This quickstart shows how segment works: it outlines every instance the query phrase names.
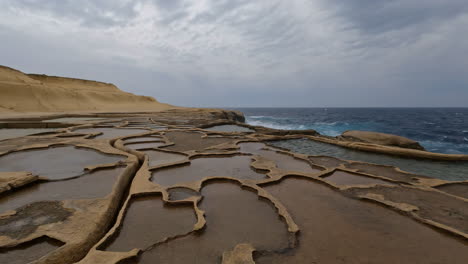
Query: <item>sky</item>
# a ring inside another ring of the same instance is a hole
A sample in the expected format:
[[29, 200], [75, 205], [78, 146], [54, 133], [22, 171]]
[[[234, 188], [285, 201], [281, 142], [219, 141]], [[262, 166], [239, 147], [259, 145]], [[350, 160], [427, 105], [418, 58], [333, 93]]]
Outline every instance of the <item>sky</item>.
[[210, 107], [468, 107], [468, 1], [462, 0], [82, 0], [0, 0], [0, 64], [18, 69], [24, 72], [81, 78], [113, 83], [123, 90], [137, 94], [152, 96], [162, 102], [183, 106]]

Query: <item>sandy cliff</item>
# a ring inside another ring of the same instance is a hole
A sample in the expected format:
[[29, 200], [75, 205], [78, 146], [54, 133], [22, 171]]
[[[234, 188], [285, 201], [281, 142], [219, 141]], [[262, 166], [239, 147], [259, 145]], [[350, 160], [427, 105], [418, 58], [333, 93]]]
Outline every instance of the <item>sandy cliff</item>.
[[94, 81], [34, 74], [26, 74], [17, 70], [4, 66], [0, 66], [0, 113], [11, 112], [35, 112], [88, 111], [156, 111], [168, 109], [177, 107], [166, 104], [160, 103], [152, 97], [140, 96], [125, 92], [121, 90], [112, 84]]

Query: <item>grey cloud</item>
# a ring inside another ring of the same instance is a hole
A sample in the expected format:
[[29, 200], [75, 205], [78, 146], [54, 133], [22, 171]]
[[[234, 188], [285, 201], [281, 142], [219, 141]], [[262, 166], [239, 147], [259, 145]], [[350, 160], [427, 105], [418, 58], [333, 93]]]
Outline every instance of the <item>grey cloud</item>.
[[400, 30], [412, 26], [429, 22], [436, 22], [442, 20], [450, 19], [461, 14], [468, 12], [468, 6], [466, 0], [345, 0], [323, 0], [323, 4], [335, 7], [338, 15], [350, 21], [359, 30], [365, 33], [374, 34], [395, 30]]
[[[467, 106], [468, 90], [468, 58], [468, 40], [464, 35], [468, 26], [468, 16], [462, 17], [468, 10], [467, 0], [342, 0], [293, 0], [289, 1], [217, 0], [207, 1], [204, 11], [191, 9], [197, 0], [78, 1], [66, 0], [4, 0], [5, 9], [0, 10], [1, 63], [24, 71], [91, 79], [114, 83], [126, 91], [153, 96], [161, 101], [178, 105], [195, 106], [325, 106]], [[65, 18], [80, 21], [79, 28], [73, 28], [73, 35], [52, 30], [53, 26], [29, 28], [16, 27], [12, 20], [30, 19], [30, 24], [36, 23], [35, 17], [15, 18], [14, 8], [44, 14], [59, 21]], [[151, 3], [157, 6], [160, 17], [150, 18], [148, 24], [133, 24], [140, 15], [135, 9], [137, 3]], [[118, 35], [106, 35], [104, 28]], [[9, 21], [2, 20], [3, 15], [10, 15]], [[317, 3], [322, 10], [312, 10]], [[291, 7], [297, 5], [300, 13]]]
[[122, 2], [114, 0], [102, 0], [98, 1], [90, 0], [50, 0], [46, 1], [40, 0], [16, 0], [10, 1], [11, 7], [28, 10], [35, 12], [47, 12], [55, 16], [78, 20], [85, 26], [109, 26], [127, 23], [129, 19], [135, 17], [136, 13], [133, 6], [140, 1], [130, 1]]

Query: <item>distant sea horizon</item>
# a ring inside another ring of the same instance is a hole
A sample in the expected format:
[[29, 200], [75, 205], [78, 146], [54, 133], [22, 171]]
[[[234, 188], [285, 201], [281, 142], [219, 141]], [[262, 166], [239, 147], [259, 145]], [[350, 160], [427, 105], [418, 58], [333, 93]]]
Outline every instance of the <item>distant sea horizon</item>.
[[243, 112], [246, 118], [246, 123], [250, 124], [278, 129], [296, 130], [313, 129], [321, 134], [331, 136], [337, 136], [348, 130], [360, 130], [387, 133], [403, 136], [420, 142], [428, 151], [451, 154], [468, 154], [468, 107], [231, 107], [226, 109], [237, 110]]

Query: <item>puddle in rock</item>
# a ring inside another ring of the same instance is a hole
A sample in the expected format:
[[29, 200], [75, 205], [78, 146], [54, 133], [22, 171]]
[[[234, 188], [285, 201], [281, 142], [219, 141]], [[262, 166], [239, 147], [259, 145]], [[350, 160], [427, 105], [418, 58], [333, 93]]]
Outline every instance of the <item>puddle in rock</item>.
[[63, 181], [47, 182], [36, 182], [15, 190], [14, 192], [3, 193], [0, 197], [0, 214], [6, 211], [15, 209], [34, 202], [43, 201], [55, 201], [75, 199], [87, 199], [104, 197], [111, 192], [117, 177], [122, 173], [125, 168], [123, 167], [112, 169], [105, 169], [96, 171], [78, 178]]
[[385, 200], [397, 203], [409, 204], [417, 207], [419, 209], [413, 213], [422, 217], [441, 224], [454, 228], [468, 234], [468, 209], [467, 202], [450, 196], [443, 193], [432, 191], [412, 188], [400, 186], [395, 188], [382, 186], [378, 186], [367, 189], [349, 189], [349, 192], [356, 195], [371, 194], [376, 194], [385, 198]]
[[358, 172], [381, 176], [389, 178], [395, 180], [408, 183], [415, 182], [420, 181], [414, 177], [424, 178], [428, 178], [425, 176], [415, 175], [413, 174], [402, 172], [393, 167], [386, 166], [373, 164], [359, 163], [350, 163], [345, 165], [347, 168], [355, 170]]
[[239, 243], [250, 243], [258, 250], [279, 250], [288, 247], [288, 235], [287, 228], [276, 213], [275, 208], [264, 200], [259, 199], [257, 195], [251, 191], [242, 189], [238, 185], [226, 182], [211, 182], [202, 189], [203, 200], [200, 204], [200, 209], [205, 211], [207, 226], [202, 232], [179, 238], [157, 246], [153, 249], [143, 253], [139, 262], [143, 264], [148, 263], [221, 263], [221, 257], [224, 251], [231, 250]]
[[261, 180], [265, 178], [265, 175], [258, 173], [250, 167], [251, 160], [251, 156], [235, 156], [231, 157], [221, 157], [199, 158], [191, 160], [191, 165], [186, 165], [158, 170], [152, 173], [152, 181], [165, 186], [170, 186], [179, 183], [186, 183], [198, 181], [208, 177], [229, 177], [241, 179]]
[[149, 128], [153, 130], [166, 130], [167, 128], [166, 126], [156, 125], [158, 124], [146, 123], [131, 123], [126, 126], [127, 127], [136, 127], [145, 128]]
[[312, 163], [329, 168], [332, 168], [340, 166], [342, 164], [347, 164], [348, 162], [346, 161], [331, 157], [321, 156], [310, 156], [309, 159]]
[[364, 152], [345, 148], [330, 144], [304, 139], [298, 139], [296, 140], [289, 140], [272, 142], [269, 144], [279, 147], [285, 148], [295, 152], [310, 155], [321, 155], [337, 157], [341, 159], [359, 161], [387, 165], [392, 165], [400, 168], [406, 171], [417, 174], [438, 178], [451, 181], [460, 181], [468, 179], [468, 162], [446, 161], [439, 161], [425, 160], [406, 158], [375, 153]]
[[259, 153], [261, 152], [263, 148], [266, 148], [266, 145], [263, 143], [252, 142], [248, 142], [246, 143], [241, 143], [237, 145], [239, 146], [241, 152], [254, 154]]
[[42, 122], [54, 122], [69, 123], [78, 122], [91, 121], [95, 121], [106, 120], [106, 118], [85, 117], [74, 117], [76, 118], [71, 117], [69, 118], [61, 118], [45, 120]]
[[12, 248], [0, 248], [0, 263], [9, 264], [25, 264], [30, 263], [42, 257], [64, 245], [65, 244], [61, 242], [47, 237], [42, 237], [29, 242], [27, 242]]
[[390, 182], [374, 178], [356, 174], [343, 171], [337, 170], [329, 176], [326, 176], [324, 179], [333, 183], [337, 185], [343, 186], [348, 185], [364, 185], [379, 184], [394, 185], [396, 184]]
[[108, 244], [105, 248], [106, 251], [114, 251], [125, 252], [135, 248], [144, 249], [166, 238], [187, 233], [193, 229], [193, 225], [197, 222], [194, 210], [192, 205], [164, 205], [160, 196], [146, 196], [142, 197], [132, 198], [129, 209], [126, 213], [122, 226], [119, 232]]
[[197, 192], [191, 189], [185, 188], [172, 188], [167, 190], [169, 195], [169, 200], [175, 201], [179, 200], [183, 200], [188, 198], [196, 196], [200, 196], [200, 193]]
[[164, 142], [148, 142], [138, 143], [136, 142], [134, 143], [125, 144], [125, 147], [135, 150], [152, 148], [156, 148], [167, 144]]
[[194, 132], [175, 132], [169, 132], [164, 135], [171, 141], [176, 145], [167, 147], [165, 149], [176, 151], [201, 150], [217, 145], [225, 143], [232, 141], [232, 139], [226, 138], [202, 138], [203, 134]]
[[468, 182], [464, 182], [466, 183], [460, 183], [448, 184], [436, 187], [435, 188], [444, 192], [457, 196], [468, 199]]
[[266, 146], [262, 143], [241, 143], [239, 145], [241, 152], [254, 154], [255, 155], [259, 155], [265, 158], [274, 162], [279, 169], [290, 171], [294, 171], [306, 173], [313, 173], [320, 172], [320, 170], [312, 167], [308, 162], [298, 159], [286, 154], [278, 153], [274, 151], [268, 150], [263, 150]]
[[33, 128], [19, 129], [13, 128], [3, 128], [5, 129], [0, 129], [0, 141], [2, 140], [20, 137], [31, 135], [48, 132], [53, 132], [57, 129], [53, 128], [47, 128], [39, 129]]
[[149, 118], [145, 117], [141, 117], [143, 118], [126, 118], [125, 120], [130, 122], [131, 123], [143, 123], [150, 122]]
[[420, 264], [433, 263], [465, 263], [468, 258], [468, 252], [466, 244], [434, 230], [407, 217], [381, 206], [349, 198], [323, 185], [306, 179], [294, 178], [288, 178], [277, 184], [264, 186], [266, 190], [279, 200], [287, 209], [301, 229], [300, 239], [298, 248], [286, 254], [275, 254], [259, 256], [254, 260], [259, 264], [296, 263], [378, 263], [384, 264], [405, 263], [416, 263]]
[[168, 129], [167, 126], [165, 126], [154, 124], [148, 123], [150, 124], [145, 125], [148, 127], [154, 130], [164, 130]]
[[147, 126], [154, 130], [164, 130], [169, 129], [167, 127], [159, 126]]
[[131, 138], [125, 139], [125, 143], [146, 142], [150, 142], [154, 141], [161, 140], [161, 138], [156, 136], [144, 136], [146, 137], [141, 137]]
[[104, 154], [97, 151], [85, 148], [76, 148], [72, 146], [57, 146], [44, 149], [39, 149], [15, 152], [0, 157], [0, 171], [5, 172], [26, 171], [44, 177], [51, 179], [64, 179], [80, 175], [84, 173], [84, 167], [102, 164], [114, 163], [126, 158], [122, 156]]
[[39, 201], [17, 208], [15, 214], [4, 216], [0, 218], [0, 237], [6, 236], [15, 239], [21, 239], [30, 235], [36, 231], [39, 226], [61, 222], [65, 221], [72, 215], [71, 211], [63, 207], [60, 201]]
[[236, 125], [218, 125], [220, 126], [215, 126], [207, 128], [204, 129], [206, 130], [220, 132], [254, 132], [256, 131], [249, 128]]
[[152, 150], [144, 150], [146, 151], [141, 151], [148, 155], [149, 163], [150, 167], [163, 165], [166, 164], [179, 162], [183, 161], [187, 159], [187, 156], [180, 154], [173, 153], [160, 151]]
[[84, 129], [79, 129], [72, 131], [78, 133], [83, 133], [87, 134], [96, 133], [102, 132], [103, 134], [97, 136], [94, 138], [103, 139], [110, 139], [139, 134], [147, 132], [149, 132], [149, 130], [141, 129], [134, 129], [126, 128], [128, 129], [122, 128], [123, 129], [115, 128], [82, 128]]

